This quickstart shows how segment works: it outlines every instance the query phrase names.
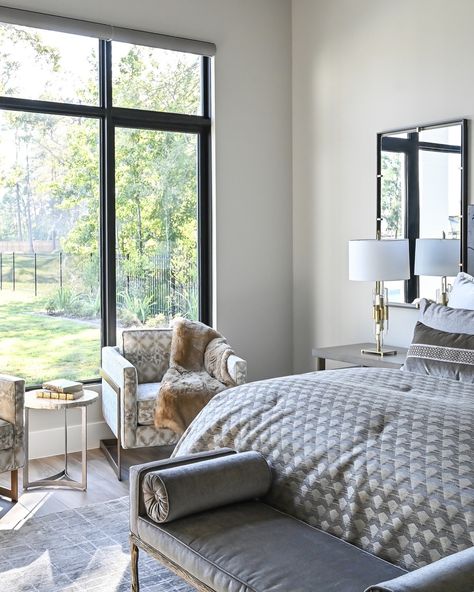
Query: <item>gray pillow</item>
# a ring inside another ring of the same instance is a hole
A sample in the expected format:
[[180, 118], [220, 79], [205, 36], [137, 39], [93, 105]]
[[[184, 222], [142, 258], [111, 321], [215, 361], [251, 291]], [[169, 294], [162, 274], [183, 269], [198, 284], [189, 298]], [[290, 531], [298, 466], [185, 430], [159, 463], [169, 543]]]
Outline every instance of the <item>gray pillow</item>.
[[462, 333], [450, 333], [437, 330], [418, 322], [415, 328], [414, 336], [408, 351], [403, 370], [435, 376], [439, 376], [465, 382], [474, 382], [474, 335], [469, 335]]
[[248, 451], [231, 455], [202, 460], [194, 463], [160, 469], [149, 473], [145, 476], [143, 484], [143, 499], [148, 516], [157, 523], [169, 522], [193, 514], [230, 504], [262, 497], [269, 491], [272, 477], [270, 468], [264, 457], [257, 451]]
[[434, 303], [425, 299], [421, 299], [420, 304], [420, 321], [427, 326], [437, 330], [452, 333], [462, 333], [470, 335], [474, 335], [474, 310], [457, 309], [447, 306]]
[[449, 306], [457, 309], [461, 308], [462, 309], [474, 310], [474, 277], [461, 271], [456, 277], [449, 296]]

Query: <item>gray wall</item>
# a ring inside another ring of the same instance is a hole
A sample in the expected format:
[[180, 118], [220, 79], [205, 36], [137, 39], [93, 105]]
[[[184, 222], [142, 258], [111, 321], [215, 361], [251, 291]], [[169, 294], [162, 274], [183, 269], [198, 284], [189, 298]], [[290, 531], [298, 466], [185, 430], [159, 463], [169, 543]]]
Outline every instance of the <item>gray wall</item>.
[[[78, 2], [59, 0], [27, 0], [15, 2], [5, 0], [5, 5], [214, 42], [218, 45], [215, 66], [216, 85], [215, 126], [216, 298], [217, 326], [240, 354], [249, 360], [249, 378], [255, 379], [290, 373], [292, 364], [292, 337], [291, 146], [291, 6], [289, 0], [82, 0]], [[57, 424], [47, 413], [44, 418], [35, 415], [32, 430], [43, 430]], [[47, 434], [37, 432], [38, 447]], [[90, 422], [101, 422], [97, 409]]]
[[[293, 183], [294, 283], [294, 371], [304, 371], [314, 367], [310, 352], [314, 345], [325, 346], [372, 339], [371, 302], [372, 285], [348, 281], [347, 244], [348, 239], [374, 237], [376, 194], [376, 133], [383, 130], [474, 115], [474, 77], [472, 73], [474, 2], [470, 0], [356, 0], [293, 0], [292, 10], [293, 50]], [[387, 342], [397, 345], [409, 344], [417, 313], [409, 310], [393, 309]]]

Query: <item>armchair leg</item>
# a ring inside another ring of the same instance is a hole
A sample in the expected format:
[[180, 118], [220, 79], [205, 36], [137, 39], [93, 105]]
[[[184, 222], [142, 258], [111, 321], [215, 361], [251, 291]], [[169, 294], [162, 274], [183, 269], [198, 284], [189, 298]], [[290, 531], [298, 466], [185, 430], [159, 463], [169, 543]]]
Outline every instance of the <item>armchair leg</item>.
[[[116, 418], [116, 426], [117, 440], [100, 440], [100, 447], [109, 463], [116, 472], [118, 481], [122, 481], [121, 460], [121, 455], [122, 451], [121, 440], [121, 389], [109, 375], [101, 368], [100, 374], [104, 381], [109, 385], [116, 395], [116, 409], [117, 413]], [[114, 446], [116, 441], [116, 461], [110, 449]]]
[[[107, 460], [114, 470], [117, 476], [118, 481], [122, 481], [122, 461], [121, 463], [122, 449], [120, 439], [107, 439], [105, 440], [100, 440], [100, 448], [104, 454]], [[114, 456], [111, 449], [115, 448], [116, 446], [116, 459]]]
[[14, 469], [16, 470], [11, 471], [11, 498], [13, 502], [17, 502], [18, 500], [19, 489], [18, 486], [18, 469]]
[[130, 544], [131, 556], [131, 586], [132, 592], [139, 592], [138, 564], [139, 554], [139, 549], [131, 540]]
[[16, 469], [11, 471], [11, 485], [10, 489], [5, 488], [0, 486], [0, 495], [11, 498], [12, 502], [17, 502], [19, 497], [18, 478], [18, 470]]

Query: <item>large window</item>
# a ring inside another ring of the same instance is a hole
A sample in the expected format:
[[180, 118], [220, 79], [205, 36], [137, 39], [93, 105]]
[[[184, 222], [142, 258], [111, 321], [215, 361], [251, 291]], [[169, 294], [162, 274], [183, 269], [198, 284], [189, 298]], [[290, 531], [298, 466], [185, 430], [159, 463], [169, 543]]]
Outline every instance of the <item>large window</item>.
[[117, 343], [124, 327], [165, 327], [177, 314], [210, 323], [210, 95], [210, 59], [202, 55], [0, 23], [0, 281], [0, 371], [24, 376], [30, 386], [59, 376], [91, 381], [98, 376], [101, 345]]

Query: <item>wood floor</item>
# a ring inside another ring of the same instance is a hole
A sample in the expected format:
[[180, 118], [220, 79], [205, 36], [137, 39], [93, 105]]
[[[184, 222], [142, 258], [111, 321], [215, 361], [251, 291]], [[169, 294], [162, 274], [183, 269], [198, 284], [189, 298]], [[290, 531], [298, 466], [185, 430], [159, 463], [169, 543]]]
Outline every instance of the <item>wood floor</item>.
[[[128, 467], [133, 465], [169, 457], [173, 447], [159, 447], [154, 448], [129, 450], [124, 453], [123, 466], [123, 481], [118, 481], [115, 473], [99, 449], [88, 451], [88, 487], [86, 492], [62, 489], [40, 489], [22, 492], [22, 473], [20, 469], [20, 497], [18, 503], [13, 504], [4, 498], [0, 497], [0, 530], [21, 528], [22, 524], [33, 517], [114, 499], [128, 495]], [[30, 461], [30, 480], [34, 480], [54, 474], [63, 468], [63, 455]], [[73, 453], [68, 456], [69, 469], [72, 477], [81, 480], [81, 453]], [[9, 486], [10, 473], [0, 474], [0, 486]]]

